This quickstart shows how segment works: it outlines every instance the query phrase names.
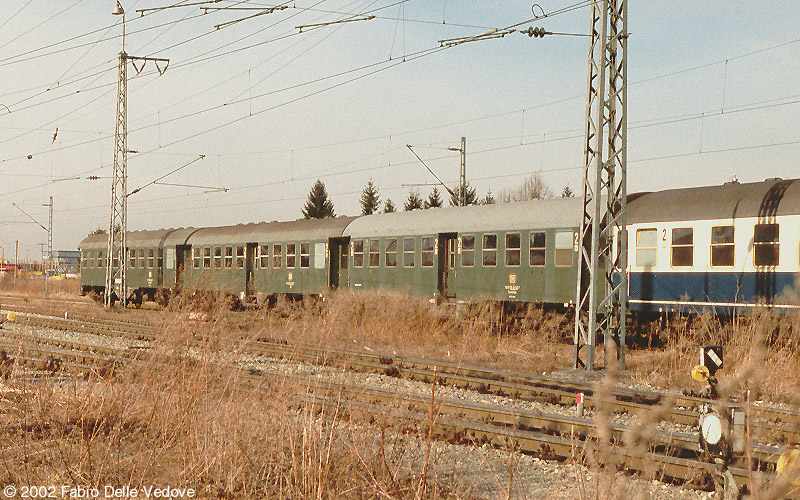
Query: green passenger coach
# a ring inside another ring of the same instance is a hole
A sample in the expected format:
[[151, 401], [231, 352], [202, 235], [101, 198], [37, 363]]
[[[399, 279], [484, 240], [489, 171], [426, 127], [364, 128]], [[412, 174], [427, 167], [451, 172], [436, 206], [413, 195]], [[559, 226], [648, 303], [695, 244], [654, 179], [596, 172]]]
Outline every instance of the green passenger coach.
[[349, 259], [349, 286], [354, 290], [383, 288], [442, 301], [473, 301], [481, 299], [565, 304], [574, 301], [578, 252], [578, 228], [580, 220], [576, 215], [582, 212], [582, 199], [566, 198], [561, 200], [535, 201], [484, 206], [454, 207], [375, 215], [357, 218], [347, 226], [343, 235], [350, 238]]

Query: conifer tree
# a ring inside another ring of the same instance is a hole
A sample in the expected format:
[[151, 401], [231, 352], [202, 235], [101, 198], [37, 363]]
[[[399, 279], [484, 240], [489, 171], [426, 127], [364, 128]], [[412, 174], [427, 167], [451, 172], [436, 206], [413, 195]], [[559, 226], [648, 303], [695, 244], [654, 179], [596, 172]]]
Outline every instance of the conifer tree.
[[423, 201], [419, 194], [416, 190], [411, 190], [409, 195], [404, 205], [404, 211], [410, 211], [423, 208]]
[[364, 188], [361, 195], [360, 202], [362, 211], [362, 215], [369, 215], [379, 211], [380, 204], [380, 198], [378, 190], [371, 179]]
[[481, 200], [480, 204], [484, 205], [495, 204], [496, 202], [492, 194], [491, 190], [489, 190], [485, 197]]
[[333, 204], [328, 198], [328, 194], [324, 184], [321, 180], [317, 180], [313, 186], [309, 194], [308, 199], [302, 211], [304, 218], [309, 219], [320, 219], [328, 217], [335, 217], [334, 208]]
[[391, 213], [396, 212], [396, 208], [392, 200], [391, 199], [387, 199], [384, 205], [384, 213]]
[[424, 203], [424, 207], [425, 209], [442, 207], [443, 201], [437, 187], [434, 187], [427, 199]]
[[561, 195], [562, 198], [574, 197], [574, 195], [572, 191], [568, 185], [566, 185], [563, 189]]
[[471, 187], [469, 183], [464, 184], [466, 185], [456, 187], [451, 194], [450, 201], [451, 206], [460, 206], [460, 194], [462, 190], [465, 192], [465, 205], [473, 205], [478, 203], [476, 189]]

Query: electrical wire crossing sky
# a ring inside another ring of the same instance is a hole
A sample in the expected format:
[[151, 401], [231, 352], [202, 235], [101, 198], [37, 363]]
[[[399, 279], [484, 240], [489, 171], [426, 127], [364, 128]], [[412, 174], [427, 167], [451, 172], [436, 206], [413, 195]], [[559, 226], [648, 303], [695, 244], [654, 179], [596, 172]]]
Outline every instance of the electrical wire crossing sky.
[[[361, 190], [372, 179], [382, 199], [400, 207], [413, 189], [425, 199], [438, 180], [454, 188], [459, 180], [461, 136], [467, 138], [466, 178], [481, 197], [518, 186], [528, 177], [538, 174], [556, 195], [566, 186], [578, 195], [582, 176], [590, 17], [590, 1], [490, 2], [399, 0], [378, 1], [299, 0], [266, 4], [255, 0], [119, 0], [124, 15], [124, 53], [152, 60], [128, 61], [128, 229], [137, 230], [297, 219], [314, 181], [323, 180], [338, 215], [358, 215]], [[800, 49], [795, 2], [768, 1], [732, 6], [731, 2], [688, 0], [675, 4], [629, 1], [628, 108], [628, 192], [717, 184], [736, 178], [743, 182], [797, 177], [796, 157], [800, 151]], [[123, 16], [113, 14], [117, 0], [10, 0], [0, 3], [0, 247], [8, 259], [19, 240], [19, 258], [39, 260], [48, 233], [13, 205], [46, 224], [49, 196], [54, 199], [53, 249], [73, 250], [88, 233], [109, 226], [119, 55], [123, 48]], [[435, 176], [406, 147], [409, 143]]]

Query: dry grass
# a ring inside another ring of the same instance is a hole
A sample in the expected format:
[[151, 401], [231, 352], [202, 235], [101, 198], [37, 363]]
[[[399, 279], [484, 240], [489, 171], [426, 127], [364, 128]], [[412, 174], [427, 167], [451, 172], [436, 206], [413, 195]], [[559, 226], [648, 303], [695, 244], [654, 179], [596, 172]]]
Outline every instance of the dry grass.
[[16, 390], [4, 393], [0, 401], [0, 484], [62, 484], [102, 490], [105, 485], [140, 487], [152, 485], [195, 489], [199, 498], [250, 499], [254, 498], [321, 499], [335, 498], [352, 499], [385, 498], [408, 499], [455, 498], [452, 487], [436, 482], [420, 489], [418, 477], [402, 469], [402, 456], [389, 455], [378, 436], [344, 424], [337, 415], [320, 415], [317, 408], [298, 405], [295, 392], [279, 383], [245, 388], [223, 366], [212, 361], [225, 356], [218, 342], [197, 348], [193, 359], [182, 355], [189, 346], [189, 325], [178, 320], [167, 327], [155, 350], [140, 361], [121, 368], [110, 378], [93, 377], [64, 385], [11, 383]]
[[47, 295], [56, 298], [73, 298], [80, 295], [80, 291], [81, 287], [79, 278], [50, 278], [47, 284], [42, 276], [25, 277], [21, 276], [15, 279], [13, 275], [9, 273], [0, 278], [0, 292], [27, 297], [43, 297]]
[[[337, 347], [354, 347], [539, 373], [563, 369], [572, 365], [571, 318], [532, 307], [512, 324], [494, 304], [483, 304], [459, 311], [391, 293], [353, 294], [344, 290], [318, 301], [280, 302], [273, 308], [230, 314], [227, 301], [208, 298], [181, 305], [177, 311], [150, 312], [164, 320], [164, 333], [147, 364], [122, 367], [112, 379], [93, 378], [67, 386], [27, 385], [0, 400], [0, 484], [68, 484], [86, 487], [114, 485], [191, 487], [207, 498], [398, 498], [464, 498], [471, 485], [443, 481], [425, 435], [415, 440], [401, 434], [387, 442], [383, 434], [348, 424], [336, 410], [299, 406], [294, 389], [278, 383], [245, 389], [215, 361], [226, 357], [225, 342], [210, 342], [198, 349], [195, 360], [183, 356], [189, 346], [189, 332], [200, 329], [214, 339], [244, 334]], [[716, 342], [725, 348], [726, 369], [719, 375], [726, 395], [800, 403], [799, 318], [763, 312], [724, 324], [709, 314], [676, 319], [663, 347], [630, 351], [628, 358], [633, 380], [664, 387], [681, 388], [698, 384], [691, 381], [687, 373], [697, 362], [699, 345]], [[585, 452], [595, 485], [575, 484], [575, 498], [625, 498], [625, 485], [602, 446]], [[624, 445], [645, 457], [649, 450], [641, 444], [667, 409], [662, 407], [643, 417], [639, 426], [628, 433]], [[609, 416], [598, 411], [599, 443], [607, 442]], [[203, 309], [207, 322], [188, 321], [188, 307]], [[779, 498], [772, 492], [757, 490], [757, 498]], [[409, 447], [417, 449], [416, 463], [409, 466]], [[656, 468], [643, 474], [647, 478], [659, 478]], [[514, 465], [509, 461], [508, 475], [514, 477]]]

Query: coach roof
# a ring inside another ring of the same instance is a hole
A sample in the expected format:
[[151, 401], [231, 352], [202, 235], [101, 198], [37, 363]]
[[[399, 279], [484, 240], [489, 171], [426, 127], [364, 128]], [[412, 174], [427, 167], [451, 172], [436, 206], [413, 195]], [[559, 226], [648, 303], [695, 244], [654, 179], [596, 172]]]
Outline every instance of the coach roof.
[[800, 183], [795, 180], [770, 179], [762, 182], [754, 183], [746, 183], [730, 182], [723, 185], [703, 187], [674, 189], [644, 194], [628, 203], [627, 218], [628, 223], [643, 223], [672, 221], [730, 219], [741, 217], [767, 217], [779, 215], [800, 214]]
[[344, 232], [344, 236], [357, 237], [372, 237], [432, 234], [443, 232], [456, 232], [460, 233], [510, 231], [537, 228], [570, 228], [579, 226], [583, 209], [581, 198], [560, 198], [551, 200], [537, 200], [513, 203], [501, 203], [489, 205], [441, 208], [365, 216], [356, 219], [348, 225]]
[[354, 219], [353, 217], [340, 217], [336, 218], [316, 219], [307, 220], [303, 219], [286, 222], [257, 223], [228, 226], [203, 228], [196, 230], [188, 239], [188, 244], [198, 246], [228, 244], [235, 244], [291, 241], [302, 241], [325, 240], [331, 237], [339, 237], [348, 223]]

